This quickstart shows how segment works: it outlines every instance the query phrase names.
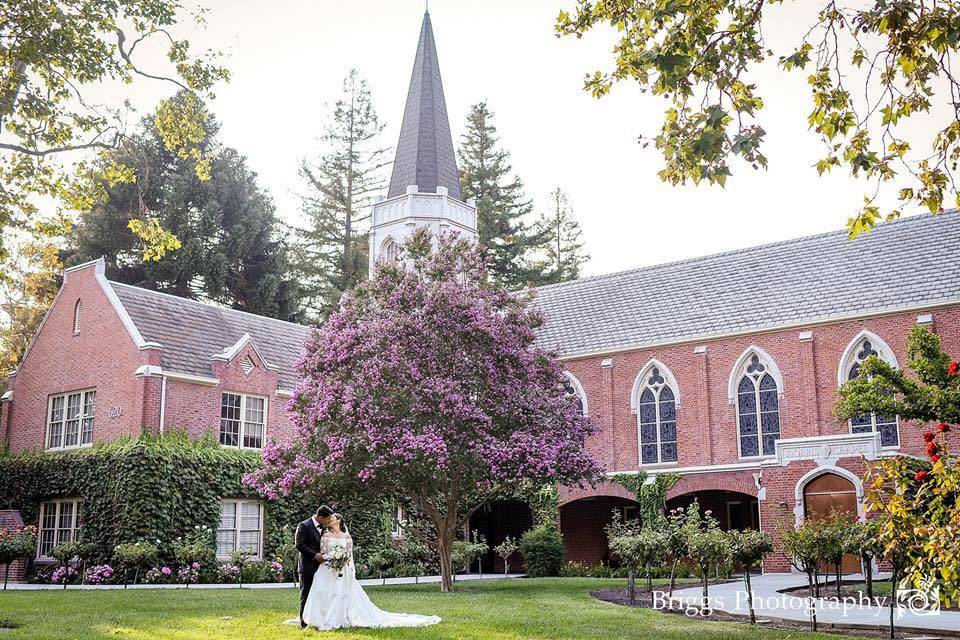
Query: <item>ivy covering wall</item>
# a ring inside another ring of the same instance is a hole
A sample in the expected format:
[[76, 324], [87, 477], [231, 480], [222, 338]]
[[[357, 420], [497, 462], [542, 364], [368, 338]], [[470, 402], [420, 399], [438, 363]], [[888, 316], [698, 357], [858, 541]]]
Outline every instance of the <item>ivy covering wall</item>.
[[[172, 556], [172, 542], [198, 525], [217, 529], [220, 519], [220, 506], [222, 498], [263, 498], [242, 484], [243, 475], [260, 465], [260, 453], [220, 447], [212, 437], [191, 442], [185, 435], [173, 433], [157, 439], [147, 436], [122, 440], [77, 451], [12, 454], [0, 454], [0, 509], [18, 509], [26, 522], [37, 523], [41, 502], [56, 497], [82, 498], [82, 541], [94, 544], [101, 558], [108, 559], [117, 544], [146, 540], [159, 542], [162, 556]], [[271, 558], [281, 545], [291, 543], [296, 525], [315, 511], [319, 504], [328, 503], [344, 515], [355, 538], [358, 561], [389, 544], [389, 512], [384, 503], [340, 495], [307, 492], [278, 501], [264, 500], [264, 558]]]

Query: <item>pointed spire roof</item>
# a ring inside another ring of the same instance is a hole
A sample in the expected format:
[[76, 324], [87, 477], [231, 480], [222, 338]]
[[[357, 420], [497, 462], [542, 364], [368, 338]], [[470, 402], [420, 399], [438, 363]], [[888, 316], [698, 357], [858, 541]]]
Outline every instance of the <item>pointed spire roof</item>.
[[462, 199], [459, 177], [446, 107], [434, 37], [429, 12], [425, 12], [415, 59], [389, 189], [388, 198], [404, 194], [408, 185], [417, 185], [421, 193], [434, 193], [438, 186], [446, 187], [451, 197]]

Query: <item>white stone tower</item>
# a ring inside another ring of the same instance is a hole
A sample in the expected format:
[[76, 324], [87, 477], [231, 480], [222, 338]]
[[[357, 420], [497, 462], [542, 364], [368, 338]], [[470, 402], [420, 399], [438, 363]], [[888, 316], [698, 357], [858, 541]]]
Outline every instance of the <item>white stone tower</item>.
[[435, 232], [458, 231], [467, 237], [477, 238], [477, 212], [473, 200], [462, 201], [459, 177], [444, 96], [435, 43], [429, 12], [425, 11], [387, 197], [378, 199], [373, 206], [369, 250], [371, 274], [378, 259], [394, 259], [399, 246], [419, 227], [429, 227]]

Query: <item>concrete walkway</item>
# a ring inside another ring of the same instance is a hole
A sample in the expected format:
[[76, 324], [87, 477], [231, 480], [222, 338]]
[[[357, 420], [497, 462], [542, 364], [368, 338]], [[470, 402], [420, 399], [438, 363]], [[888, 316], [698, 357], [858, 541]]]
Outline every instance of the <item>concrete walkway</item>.
[[[780, 592], [807, 585], [806, 576], [799, 574], [768, 574], [751, 577], [755, 611], [758, 618], [778, 618], [796, 621], [809, 621], [806, 598]], [[838, 624], [875, 627], [889, 625], [889, 608], [859, 603], [858, 601], [834, 602], [821, 598], [817, 603], [817, 619], [820, 624]], [[901, 606], [896, 613], [895, 625], [906, 630], [949, 631], [960, 635], [960, 612], [914, 610]], [[732, 614], [749, 615], [745, 588], [741, 579], [735, 582], [709, 586], [710, 607]], [[700, 604], [702, 589], [698, 586], [675, 591], [674, 598], [690, 604]], [[844, 580], [863, 580], [861, 575], [845, 575]]]
[[[364, 579], [359, 581], [362, 586], [397, 585], [439, 583], [441, 579], [439, 575], [378, 579]], [[526, 574], [511, 574], [505, 575], [493, 573], [489, 574], [465, 574], [456, 576], [456, 583], [469, 581], [513, 579], [522, 577]], [[25, 591], [52, 590], [64, 590], [63, 585], [41, 584], [9, 583], [6, 589]], [[296, 588], [297, 583], [245, 583], [242, 589], [273, 589]], [[66, 590], [123, 590], [124, 585], [67, 585]], [[128, 585], [127, 589], [187, 589], [184, 584], [140, 584]], [[240, 588], [238, 584], [198, 584], [190, 585], [188, 589], [236, 589]]]

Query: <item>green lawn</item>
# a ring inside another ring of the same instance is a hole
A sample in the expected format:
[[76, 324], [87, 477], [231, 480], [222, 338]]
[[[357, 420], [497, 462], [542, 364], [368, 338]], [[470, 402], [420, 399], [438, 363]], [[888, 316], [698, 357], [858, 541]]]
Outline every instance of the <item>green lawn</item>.
[[[698, 621], [652, 611], [631, 609], [594, 600], [589, 594], [591, 589], [623, 585], [622, 581], [583, 579], [540, 579], [458, 584], [456, 594], [441, 594], [436, 585], [374, 587], [368, 590], [375, 603], [388, 610], [441, 615], [444, 622], [426, 629], [359, 630], [322, 634], [330, 638], [472, 638], [514, 640], [525, 638], [602, 640], [606, 639], [697, 640], [752, 638], [823, 640], [838, 637], [760, 630], [741, 624]], [[0, 640], [72, 638], [102, 638], [192, 640], [254, 640], [315, 638], [318, 632], [281, 624], [295, 614], [296, 594], [294, 590], [193, 590], [170, 590], [0, 592], [0, 618], [21, 625], [16, 629], [0, 630]]]

